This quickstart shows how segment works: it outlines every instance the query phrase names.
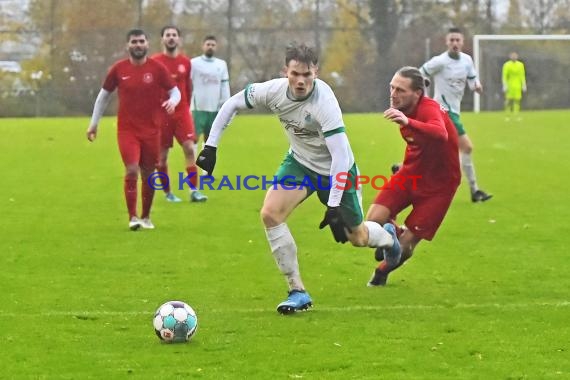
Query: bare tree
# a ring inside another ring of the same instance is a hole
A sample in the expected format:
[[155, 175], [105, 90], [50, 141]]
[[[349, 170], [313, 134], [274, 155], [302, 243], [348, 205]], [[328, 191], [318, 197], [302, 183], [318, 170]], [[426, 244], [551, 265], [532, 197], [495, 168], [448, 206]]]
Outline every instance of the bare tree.
[[545, 34], [550, 33], [562, 26], [567, 25], [570, 14], [569, 8], [570, 4], [569, 0], [522, 0], [523, 8], [525, 11], [527, 21], [530, 27], [538, 34]]

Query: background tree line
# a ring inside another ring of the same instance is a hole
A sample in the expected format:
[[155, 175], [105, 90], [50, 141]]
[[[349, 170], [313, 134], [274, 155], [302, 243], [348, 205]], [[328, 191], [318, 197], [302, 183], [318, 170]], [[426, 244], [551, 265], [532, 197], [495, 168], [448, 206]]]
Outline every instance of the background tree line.
[[[2, 73], [0, 80], [0, 116], [61, 115], [89, 115], [107, 69], [115, 60], [125, 57], [125, 32], [132, 27], [143, 27], [150, 35], [152, 53], [160, 50], [160, 28], [168, 23], [181, 27], [185, 53], [191, 56], [199, 55], [202, 38], [208, 34], [217, 35], [220, 47], [219, 56], [227, 60], [230, 68], [232, 94], [251, 82], [279, 77], [283, 62], [284, 47], [292, 40], [307, 42], [317, 47], [321, 55], [320, 76], [333, 86], [345, 111], [382, 111], [388, 103], [387, 85], [394, 71], [402, 65], [421, 65], [427, 58], [445, 50], [444, 38], [447, 27], [460, 26], [466, 33], [465, 51], [471, 53], [472, 34], [566, 34], [570, 28], [570, 0], [250, 0], [30, 0], [24, 18], [15, 19], [0, 10], [0, 42], [10, 41], [25, 46], [33, 52], [23, 60], [21, 73]], [[491, 66], [497, 64], [497, 74], [510, 49], [524, 49], [524, 45], [508, 44], [496, 51]], [[564, 57], [563, 49], [553, 47], [545, 51], [555, 67]], [[527, 68], [531, 77], [545, 71], [543, 67]], [[542, 56], [536, 45], [529, 48], [539, 62]], [[552, 95], [558, 99], [569, 98], [567, 90], [560, 89], [561, 93]], [[537, 108], [543, 103], [537, 99]]]

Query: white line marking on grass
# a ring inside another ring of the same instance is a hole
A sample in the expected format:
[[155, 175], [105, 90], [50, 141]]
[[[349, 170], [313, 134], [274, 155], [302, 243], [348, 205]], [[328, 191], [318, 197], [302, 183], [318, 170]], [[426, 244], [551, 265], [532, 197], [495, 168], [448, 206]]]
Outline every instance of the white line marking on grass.
[[[315, 306], [315, 310], [326, 312], [376, 311], [391, 310], [442, 310], [465, 309], [523, 309], [546, 308], [561, 308], [570, 306], [570, 301], [560, 301], [557, 302], [521, 303], [503, 304], [495, 303], [467, 304], [463, 303], [451, 305], [430, 305], [412, 304], [390, 305], [355, 305], [342, 307], [328, 306]], [[74, 317], [80, 319], [93, 319], [98, 317], [113, 316], [129, 316], [152, 315], [154, 310], [138, 311], [115, 311], [97, 310], [89, 311], [85, 310], [81, 311], [53, 311], [41, 311], [35, 314], [37, 317]], [[224, 309], [218, 309], [216, 308], [208, 310], [209, 314], [227, 313], [229, 309], [233, 313], [251, 314], [256, 313], [266, 313], [275, 312], [275, 308], [243, 308], [239, 309], [231, 307]], [[21, 315], [10, 311], [0, 310], [0, 318], [10, 318], [17, 317]], [[29, 317], [35, 315], [26, 312], [26, 316]]]

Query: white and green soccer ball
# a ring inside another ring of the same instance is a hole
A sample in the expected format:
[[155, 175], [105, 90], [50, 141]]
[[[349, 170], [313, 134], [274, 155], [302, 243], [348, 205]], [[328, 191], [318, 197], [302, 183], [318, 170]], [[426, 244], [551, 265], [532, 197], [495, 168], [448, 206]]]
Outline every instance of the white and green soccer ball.
[[154, 315], [153, 324], [156, 335], [163, 341], [170, 343], [181, 343], [188, 342], [197, 331], [198, 321], [195, 311], [187, 304], [181, 301], [168, 301], [159, 307]]

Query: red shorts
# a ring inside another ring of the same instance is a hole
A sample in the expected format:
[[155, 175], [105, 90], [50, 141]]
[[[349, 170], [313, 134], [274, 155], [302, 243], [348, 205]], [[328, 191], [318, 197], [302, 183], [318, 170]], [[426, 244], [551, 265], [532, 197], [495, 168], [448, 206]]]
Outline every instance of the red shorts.
[[453, 186], [438, 193], [423, 194], [408, 188], [402, 189], [396, 185], [390, 187], [388, 184], [385, 189], [381, 190], [373, 202], [386, 207], [390, 210], [390, 218], [395, 219], [398, 213], [411, 205], [413, 209], [405, 221], [405, 225], [412, 233], [418, 237], [429, 241], [433, 239], [447, 212], [455, 194], [457, 186]]
[[165, 125], [161, 130], [161, 148], [172, 148], [174, 136], [180, 145], [189, 140], [196, 142], [196, 136], [194, 124], [192, 117], [189, 111], [187, 112], [182, 112], [167, 116], [167, 120]]
[[160, 135], [158, 127], [150, 130], [138, 131], [124, 130], [118, 131], [118, 145], [123, 162], [125, 166], [135, 164], [139, 165], [142, 168], [154, 170], [158, 162], [160, 150]]

